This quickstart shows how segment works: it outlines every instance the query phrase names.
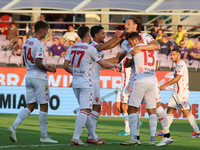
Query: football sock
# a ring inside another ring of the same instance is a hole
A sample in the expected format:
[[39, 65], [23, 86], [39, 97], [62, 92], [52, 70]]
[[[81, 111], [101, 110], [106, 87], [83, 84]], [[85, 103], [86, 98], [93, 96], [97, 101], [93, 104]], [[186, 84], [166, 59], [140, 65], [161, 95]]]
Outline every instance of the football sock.
[[95, 139], [98, 137], [95, 132], [96, 127], [95, 129], [94, 124], [94, 123], [91, 117], [91, 115], [88, 115], [87, 117], [86, 124], [85, 124], [87, 128], [87, 129], [90, 133], [94, 140]]
[[139, 137], [139, 133], [140, 125], [139, 127], [140, 121], [139, 112], [137, 112], [137, 121], [138, 119], [137, 124], [137, 137]]
[[24, 109], [19, 112], [17, 117], [14, 122], [12, 126], [14, 129], [15, 131], [17, 128], [27, 116], [31, 113], [29, 109], [27, 108]]
[[47, 137], [48, 122], [48, 113], [46, 112], [40, 111], [39, 114], [39, 120], [41, 132], [41, 137], [43, 138]]
[[124, 120], [125, 126], [125, 130], [128, 134], [130, 132], [129, 121], [128, 113], [124, 113]]
[[[157, 118], [156, 114], [152, 114], [150, 115], [149, 116], [149, 125], [150, 129], [151, 137], [155, 137], [157, 125]], [[152, 142], [154, 141], [149, 140]]]
[[135, 136], [137, 136], [137, 121], [138, 117], [137, 119], [137, 113], [131, 113], [133, 114], [129, 114], [129, 122], [131, 134], [131, 140], [136, 140]]
[[187, 118], [190, 123], [190, 124], [192, 127], [194, 131], [194, 132], [199, 133], [199, 129], [197, 125], [196, 121], [193, 115], [190, 113], [187, 117]]
[[73, 139], [79, 140], [77, 139], [79, 139], [82, 132], [86, 123], [87, 118], [88, 114], [84, 111], [80, 111], [77, 117], [75, 124], [75, 130], [73, 135]]
[[161, 105], [160, 107], [156, 109], [156, 113], [158, 116], [158, 118], [163, 129], [164, 133], [165, 134], [169, 133], [168, 123], [167, 116], [167, 115]]
[[170, 129], [170, 127], [173, 121], [173, 114], [167, 114], [168, 125]]

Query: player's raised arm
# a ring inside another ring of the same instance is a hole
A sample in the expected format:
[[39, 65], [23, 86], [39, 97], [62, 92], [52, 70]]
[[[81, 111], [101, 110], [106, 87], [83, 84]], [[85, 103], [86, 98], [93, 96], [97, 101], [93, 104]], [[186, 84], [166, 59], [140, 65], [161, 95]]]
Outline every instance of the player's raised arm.
[[115, 64], [107, 62], [102, 59], [97, 62], [100, 66], [104, 68], [109, 69], [116, 67], [116, 68], [120, 69], [120, 65], [119, 64]]
[[[111, 39], [106, 42], [103, 43], [98, 45], [94, 45], [94, 46], [98, 51], [107, 50], [112, 48], [116, 46], [121, 40], [123, 36], [122, 35], [121, 31], [116, 31], [115, 36]], [[94, 36], [94, 39], [96, 35], [91, 35]], [[91, 31], [92, 33], [92, 28]], [[102, 34], [104, 34], [103, 32]], [[105, 38], [105, 35], [104, 36]]]

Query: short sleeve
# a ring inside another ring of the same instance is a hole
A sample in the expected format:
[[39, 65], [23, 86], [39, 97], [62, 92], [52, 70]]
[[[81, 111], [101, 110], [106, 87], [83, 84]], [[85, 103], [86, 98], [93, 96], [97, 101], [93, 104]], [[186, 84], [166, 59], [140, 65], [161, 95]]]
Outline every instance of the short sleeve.
[[61, 46], [63, 50], [63, 51], [67, 51], [66, 47], [63, 45], [61, 45]]
[[121, 47], [119, 51], [119, 53], [123, 54], [127, 54], [128, 50], [129, 52], [130, 46], [127, 40], [124, 40], [121, 45]]
[[144, 35], [143, 40], [147, 40], [146, 41], [149, 45], [150, 42], [155, 40], [151, 35], [147, 33], [143, 33]]
[[42, 47], [44, 47], [42, 43], [39, 43], [36, 47], [36, 53], [35, 58], [39, 58], [44, 59], [44, 48]]
[[171, 41], [167, 41], [169, 42], [169, 46], [173, 46], [173, 43]]
[[88, 53], [88, 54], [94, 61], [98, 62], [101, 58], [101, 57], [98, 53], [97, 49], [91, 46], [88, 48], [90, 49]]
[[177, 67], [176, 72], [177, 70], [176, 74], [178, 75], [181, 75], [182, 76], [184, 72], [184, 66], [181, 64], [180, 63]]
[[67, 37], [67, 31], [63, 36], [64, 39], [68, 38]]
[[67, 56], [66, 54], [65, 59], [66, 60], [70, 62], [70, 58], [71, 54], [70, 55], [71, 51], [71, 48], [69, 48], [67, 52]]

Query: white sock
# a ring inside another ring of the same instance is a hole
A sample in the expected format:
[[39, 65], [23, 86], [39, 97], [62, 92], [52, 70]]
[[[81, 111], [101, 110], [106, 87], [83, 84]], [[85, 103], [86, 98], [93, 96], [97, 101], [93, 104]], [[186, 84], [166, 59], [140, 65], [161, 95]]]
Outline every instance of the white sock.
[[77, 117], [75, 124], [75, 130], [73, 135], [73, 139], [79, 140], [77, 139], [79, 139], [82, 132], [86, 123], [87, 118], [88, 114], [84, 111], [80, 111]]
[[137, 136], [139, 136], [139, 132], [140, 126], [139, 127], [140, 121], [139, 112], [137, 112], [137, 121], [138, 119], [137, 124]]
[[99, 116], [99, 113], [96, 111], [92, 110], [90, 114], [92, 120], [93, 120], [94, 126], [95, 132], [96, 130], [97, 124]]
[[131, 113], [133, 114], [129, 114], [129, 122], [131, 134], [131, 140], [138, 140], [135, 138], [137, 135], [137, 121], [138, 117], [137, 119], [137, 113]]
[[194, 132], [199, 133], [199, 129], [197, 125], [196, 121], [193, 115], [190, 113], [187, 117], [187, 118], [190, 123], [190, 124], [192, 127], [194, 131]]
[[151, 114], [149, 117], [149, 123], [151, 136], [154, 136], [155, 137], [157, 126], [157, 118], [156, 114]]
[[47, 137], [48, 122], [48, 113], [46, 112], [40, 111], [39, 114], [39, 120], [41, 133], [41, 137], [43, 138]]
[[167, 114], [168, 123], [169, 129], [173, 121], [173, 114]]
[[18, 115], [13, 124], [12, 126], [16, 131], [17, 128], [27, 116], [31, 113], [29, 109], [27, 108], [26, 108], [22, 110], [18, 113]]
[[158, 116], [158, 118], [163, 129], [164, 133], [165, 134], [169, 133], [168, 121], [167, 116], [167, 115], [164, 110], [162, 106], [160, 106], [160, 107], [156, 109], [156, 113]]
[[125, 130], [128, 134], [130, 131], [129, 122], [129, 118], [128, 113], [124, 113], [124, 120], [125, 126]]
[[88, 115], [87, 117], [86, 124], [85, 124], [87, 128], [87, 129], [93, 138], [94, 139], [96, 139], [98, 137], [95, 132], [95, 128], [96, 129], [94, 125], [94, 123], [91, 117], [91, 115]]

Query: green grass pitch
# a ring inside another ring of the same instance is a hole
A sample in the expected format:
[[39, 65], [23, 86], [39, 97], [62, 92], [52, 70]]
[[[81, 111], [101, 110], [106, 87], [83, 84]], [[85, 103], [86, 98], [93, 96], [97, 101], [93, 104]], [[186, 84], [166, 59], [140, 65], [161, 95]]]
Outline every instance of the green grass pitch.
[[[140, 129], [140, 136], [142, 144], [141, 146], [123, 146], [118, 143], [128, 140], [130, 136], [118, 136], [116, 135], [124, 130], [124, 122], [122, 117], [100, 117], [99, 120], [97, 130], [97, 134], [102, 137], [102, 140], [104, 140], [108, 143], [104, 145], [89, 145], [88, 147], [70, 146], [70, 141], [72, 137], [74, 130], [75, 121], [76, 117], [68, 116], [49, 116], [49, 124], [48, 133], [53, 140], [58, 140], [58, 144], [39, 144], [40, 130], [38, 118], [38, 115], [31, 115], [18, 127], [17, 132], [17, 143], [13, 143], [9, 140], [8, 136], [7, 129], [12, 124], [14, 120], [17, 115], [4, 114], [0, 114], [0, 149], [25, 150], [55, 150], [59, 149], [78, 150], [127, 150], [131, 149], [146, 150], [154, 150], [158, 149], [167, 150], [200, 150], [200, 138], [194, 138], [194, 139], [187, 137], [194, 133], [188, 121], [186, 120], [174, 120], [172, 125], [170, 129], [174, 142], [166, 147], [150, 147], [148, 144], [150, 136], [149, 128], [148, 119], [141, 119], [142, 123], [143, 123]], [[87, 132], [86, 127], [81, 135], [81, 139], [85, 142], [87, 137]], [[157, 144], [162, 138], [160, 137], [155, 138]], [[161, 127], [158, 121], [157, 132]], [[196, 122], [200, 125], [200, 119]]]

